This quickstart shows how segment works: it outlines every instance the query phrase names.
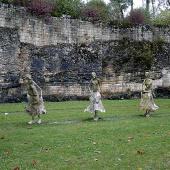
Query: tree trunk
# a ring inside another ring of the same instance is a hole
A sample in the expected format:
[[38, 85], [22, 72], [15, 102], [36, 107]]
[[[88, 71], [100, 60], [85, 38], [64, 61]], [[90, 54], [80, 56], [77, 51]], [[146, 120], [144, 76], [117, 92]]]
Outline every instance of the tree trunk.
[[146, 0], [146, 11], [149, 12], [150, 6], [150, 0]]
[[131, 11], [133, 11], [133, 7], [134, 3], [133, 0], [130, 1], [131, 5]]
[[152, 4], [153, 16], [154, 18], [155, 16], [155, 0], [151, 0]]

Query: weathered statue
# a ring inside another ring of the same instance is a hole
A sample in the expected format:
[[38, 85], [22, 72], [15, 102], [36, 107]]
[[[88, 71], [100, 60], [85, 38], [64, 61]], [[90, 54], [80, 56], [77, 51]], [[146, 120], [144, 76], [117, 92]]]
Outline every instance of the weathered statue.
[[94, 72], [92, 72], [92, 78], [89, 85], [89, 89], [91, 94], [90, 99], [90, 105], [83, 111], [85, 111], [89, 112], [94, 113], [94, 119], [96, 122], [99, 118], [98, 114], [97, 113], [98, 111], [103, 112], [105, 112], [105, 109], [101, 101], [101, 95], [100, 93], [101, 89], [100, 85], [101, 86], [100, 80], [96, 77], [96, 73]]
[[29, 122], [28, 123], [28, 124], [32, 124], [36, 122], [35, 119], [36, 115], [38, 118], [37, 124], [41, 124], [41, 120], [40, 116], [41, 114], [45, 114], [46, 113], [46, 109], [45, 109], [43, 100], [42, 95], [42, 91], [40, 87], [32, 80], [31, 75], [27, 74], [24, 78], [24, 82], [26, 86], [27, 90], [27, 94], [28, 104], [26, 107], [26, 112], [27, 112], [32, 116], [32, 120]]
[[142, 89], [141, 97], [140, 108], [145, 111], [145, 112], [144, 116], [147, 117], [151, 116], [150, 115], [150, 112], [153, 112], [159, 108], [154, 102], [153, 95], [152, 83], [152, 79], [149, 78], [149, 72], [146, 72], [145, 75], [146, 77], [143, 82]]

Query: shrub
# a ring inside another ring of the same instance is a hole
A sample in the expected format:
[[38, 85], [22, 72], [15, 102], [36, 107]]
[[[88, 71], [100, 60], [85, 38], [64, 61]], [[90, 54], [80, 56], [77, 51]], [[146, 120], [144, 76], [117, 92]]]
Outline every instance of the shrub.
[[0, 0], [0, 2], [8, 4], [11, 4], [21, 6], [26, 6], [28, 4], [29, 0]]
[[14, 5], [23, 6], [27, 6], [29, 2], [29, 0], [11, 0], [11, 3]]
[[1, 3], [10, 4], [11, 2], [11, 0], [0, 0]]
[[86, 20], [94, 22], [95, 21], [99, 21], [100, 19], [100, 12], [96, 9], [94, 9], [90, 7], [87, 7], [83, 9], [82, 12], [82, 18]]
[[170, 25], [170, 10], [163, 10], [165, 11], [161, 11], [161, 13], [157, 15], [155, 19], [153, 19], [153, 24], [156, 25]]
[[33, 0], [28, 4], [27, 8], [30, 12], [39, 16], [51, 15], [51, 14], [53, 10], [53, 5], [52, 3], [47, 1], [48, 0]]
[[79, 18], [79, 16], [80, 18], [81, 8], [83, 4], [82, 5], [81, 0], [56, 0], [55, 3], [54, 9], [52, 15], [58, 17], [62, 16], [63, 15], [69, 15], [73, 18]]
[[150, 23], [150, 14], [147, 14], [149, 13], [145, 10], [141, 8], [139, 9], [134, 9], [134, 10], [130, 12], [129, 16], [126, 18], [128, 19], [130, 23], [135, 24], [143, 24]]
[[109, 18], [108, 14], [109, 14], [108, 10], [108, 6], [106, 4], [103, 0], [93, 0], [89, 1], [85, 6], [83, 10], [82, 8], [82, 18], [86, 20], [95, 21], [107, 22]]

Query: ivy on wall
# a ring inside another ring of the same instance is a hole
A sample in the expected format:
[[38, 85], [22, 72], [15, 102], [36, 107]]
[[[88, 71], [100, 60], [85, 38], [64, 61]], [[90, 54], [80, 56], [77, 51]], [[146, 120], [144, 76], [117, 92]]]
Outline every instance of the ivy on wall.
[[118, 41], [114, 41], [110, 42], [106, 45], [107, 49], [105, 52], [103, 60], [103, 67], [107, 67], [108, 64], [112, 64], [114, 72], [126, 72], [137, 71], [150, 70], [158, 53], [163, 53], [165, 42], [161, 39], [157, 39], [152, 42], [146, 41], [132, 41], [128, 39], [124, 38], [122, 40]]

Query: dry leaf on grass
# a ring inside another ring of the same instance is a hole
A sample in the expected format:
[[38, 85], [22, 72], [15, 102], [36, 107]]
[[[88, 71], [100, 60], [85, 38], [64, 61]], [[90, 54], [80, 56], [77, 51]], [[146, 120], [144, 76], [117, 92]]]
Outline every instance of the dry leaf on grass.
[[13, 169], [14, 170], [20, 170], [20, 168], [18, 166]]
[[5, 136], [1, 136], [0, 139], [5, 139]]
[[37, 162], [36, 160], [32, 160], [32, 166], [34, 166], [38, 163]]
[[93, 152], [96, 153], [100, 154], [102, 152], [97, 150]]
[[142, 155], [144, 154], [144, 151], [143, 150], [139, 150], [138, 149], [137, 154]]
[[7, 150], [3, 153], [8, 156], [11, 154], [11, 151], [9, 150]]

